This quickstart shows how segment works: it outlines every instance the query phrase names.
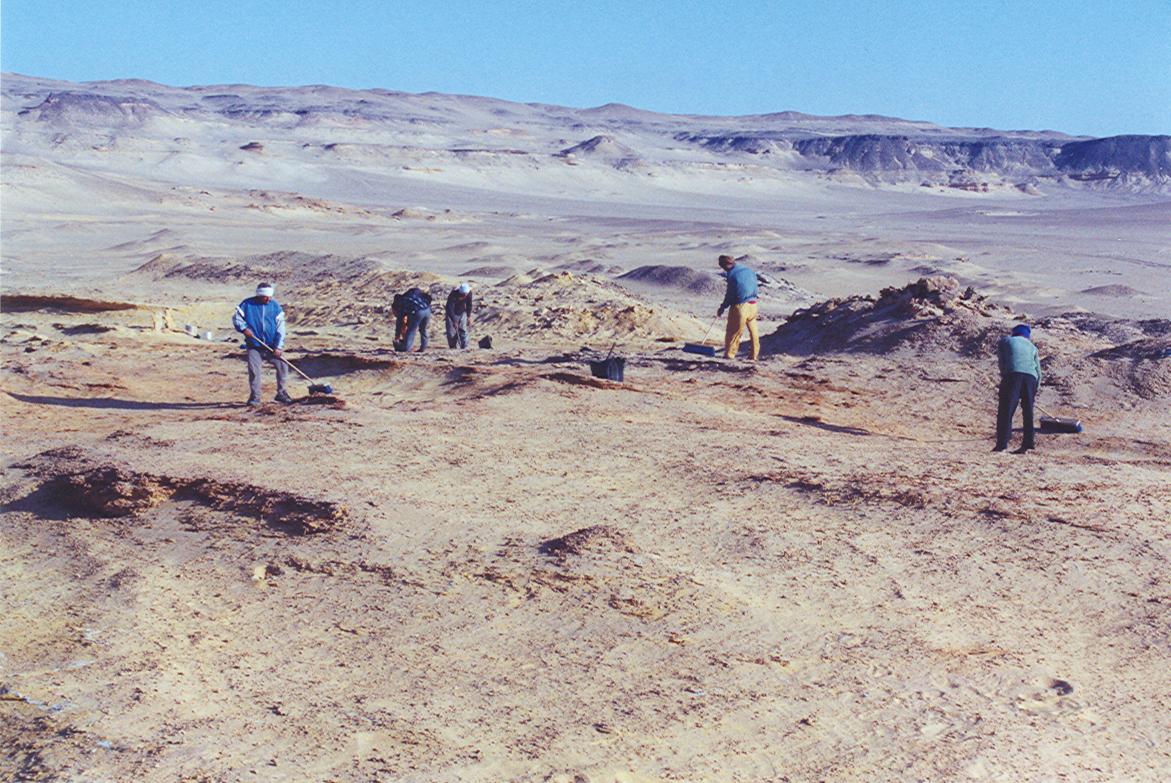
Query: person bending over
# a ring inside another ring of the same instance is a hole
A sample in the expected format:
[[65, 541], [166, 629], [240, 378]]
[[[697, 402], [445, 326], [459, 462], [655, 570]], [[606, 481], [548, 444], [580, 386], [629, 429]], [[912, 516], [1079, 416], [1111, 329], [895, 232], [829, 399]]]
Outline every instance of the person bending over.
[[1007, 449], [1011, 435], [1013, 420], [1018, 403], [1022, 411], [1024, 434], [1022, 444], [1016, 453], [1022, 453], [1035, 449], [1034, 402], [1040, 385], [1041, 373], [1038, 352], [1031, 340], [1031, 330], [1028, 325], [1019, 324], [1012, 329], [1011, 335], [1001, 337], [998, 346], [998, 362], [1000, 374], [995, 452], [1001, 452]]

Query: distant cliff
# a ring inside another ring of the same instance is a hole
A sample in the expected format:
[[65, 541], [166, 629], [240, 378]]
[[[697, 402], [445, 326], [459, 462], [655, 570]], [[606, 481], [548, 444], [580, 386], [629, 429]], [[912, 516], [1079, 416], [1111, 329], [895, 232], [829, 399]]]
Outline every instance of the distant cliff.
[[719, 153], [761, 156], [788, 154], [795, 167], [830, 172], [851, 172], [888, 182], [908, 180], [917, 175], [924, 184], [970, 182], [982, 175], [1023, 183], [1046, 179], [1076, 183], [1124, 186], [1133, 189], [1171, 189], [1171, 136], [1121, 136], [1097, 139], [1067, 141], [1055, 138], [1025, 138], [991, 137], [975, 139], [918, 138], [904, 135], [867, 134], [789, 138], [779, 134], [746, 134], [712, 135], [679, 133], [675, 140], [690, 142]]

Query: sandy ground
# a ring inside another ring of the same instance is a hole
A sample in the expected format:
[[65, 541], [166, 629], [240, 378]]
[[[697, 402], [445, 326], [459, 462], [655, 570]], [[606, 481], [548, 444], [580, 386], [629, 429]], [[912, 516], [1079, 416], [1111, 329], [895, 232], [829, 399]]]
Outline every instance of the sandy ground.
[[3, 765], [10, 780], [1006, 780], [1163, 780], [1171, 769], [1168, 580], [1171, 439], [1165, 396], [1143, 397], [1114, 384], [1113, 403], [1070, 409], [1059, 391], [1042, 402], [1083, 417], [1086, 434], [1044, 437], [1033, 455], [989, 455], [993, 407], [986, 358], [892, 354], [769, 355], [760, 365], [699, 359], [666, 345], [630, 351], [626, 384], [590, 379], [583, 355], [515, 339], [508, 350], [395, 355], [361, 335], [297, 337], [293, 356], [335, 384], [346, 404], [242, 407], [246, 375], [234, 344], [193, 340], [146, 309], [95, 313], [59, 300], [4, 313], [5, 502], [0, 533]]

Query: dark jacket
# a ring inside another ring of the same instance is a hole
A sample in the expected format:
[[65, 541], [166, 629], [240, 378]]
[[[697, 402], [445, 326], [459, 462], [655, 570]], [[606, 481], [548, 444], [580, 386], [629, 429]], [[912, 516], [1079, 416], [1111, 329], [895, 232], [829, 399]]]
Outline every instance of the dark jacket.
[[473, 294], [470, 292], [465, 295], [460, 293], [457, 289], [453, 289], [449, 294], [445, 307], [445, 317], [453, 320], [458, 319], [460, 315], [467, 315], [470, 322], [473, 310]]
[[405, 293], [400, 301], [400, 307], [402, 314], [420, 313], [426, 310], [430, 310], [432, 305], [432, 298], [430, 294], [417, 287], [409, 290]]

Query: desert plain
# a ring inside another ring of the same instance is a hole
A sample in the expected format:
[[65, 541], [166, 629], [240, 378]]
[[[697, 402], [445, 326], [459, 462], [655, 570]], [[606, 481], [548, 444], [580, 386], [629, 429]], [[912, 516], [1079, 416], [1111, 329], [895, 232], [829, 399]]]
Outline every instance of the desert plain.
[[[236, 85], [182, 88], [132, 81], [77, 84], [4, 74], [0, 346], [5, 478], [0, 499], [0, 779], [28, 781], [1159, 781], [1171, 778], [1171, 319], [1171, 137], [1081, 139], [1054, 132], [959, 129], [873, 116], [826, 118], [790, 113], [734, 118], [658, 115], [619, 105], [574, 109], [463, 96]], [[1081, 434], [1043, 434], [1031, 454], [993, 454], [997, 337], [1027, 321], [1042, 355], [1042, 408], [1084, 422]], [[272, 282], [289, 317], [288, 359], [336, 393], [310, 397], [294, 375], [294, 405], [267, 403], [251, 407], [232, 309], [262, 281]], [[757, 363], [682, 353], [684, 342], [719, 342], [717, 254], [733, 254], [760, 274], [763, 354]], [[417, 284], [441, 301], [461, 281], [476, 297], [472, 342], [491, 335], [492, 349], [448, 350], [439, 314], [425, 354], [392, 351], [391, 296]], [[592, 377], [589, 364], [612, 353], [627, 360], [623, 383]]]

